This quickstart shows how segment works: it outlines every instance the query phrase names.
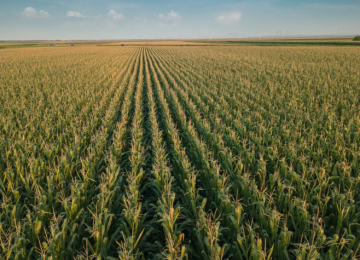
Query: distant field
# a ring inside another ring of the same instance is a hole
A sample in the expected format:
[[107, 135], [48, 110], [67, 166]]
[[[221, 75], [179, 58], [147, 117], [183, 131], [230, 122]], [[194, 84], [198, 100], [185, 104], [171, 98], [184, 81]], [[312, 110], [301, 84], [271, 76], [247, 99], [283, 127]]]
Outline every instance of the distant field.
[[[10, 42], [0, 42], [0, 49], [17, 48], [38, 47], [54, 47], [56, 46], [48, 46], [50, 45], [57, 44], [58, 46], [55, 47], [71, 47], [91, 46], [95, 46], [105, 44], [110, 44], [119, 42], [117, 41], [12, 41]], [[73, 44], [75, 46], [70, 46]]]
[[[308, 46], [286, 47], [241, 46], [236, 43], [224, 46], [182, 46], [153, 46], [161, 43], [144, 41], [139, 47], [137, 42], [125, 42], [126, 47], [96, 45], [118, 45], [123, 42], [76, 42], [73, 48], [67, 42], [58, 47], [11, 48], [0, 51], [0, 259], [199, 259], [206, 260], [235, 259], [263, 260], [278, 259], [360, 259], [360, 47]], [[166, 44], [184, 45], [188, 42], [178, 41]]]
[[360, 46], [360, 42], [353, 41], [353, 38], [347, 37], [341, 38], [281, 38], [275, 39], [271, 38], [257, 39], [238, 39], [216, 40], [209, 40], [203, 41], [199, 40], [195, 41], [199, 43], [201, 42], [210, 44], [233, 45], [245, 45], [268, 46]]
[[227, 45], [241, 45], [264, 46], [360, 46], [360, 42], [353, 41], [353, 38], [349, 37], [340, 37], [338, 38], [275, 38], [253, 39], [229, 39], [207, 40], [143, 40], [131, 41], [127, 40], [121, 41], [36, 41], [32, 42], [28, 41], [18, 42], [0, 42], [0, 49], [36, 47], [54, 47], [56, 46], [48, 46], [52, 44], [57, 44], [57, 47], [73, 47], [96, 46], [121, 46], [125, 43], [125, 46], [182, 46]]
[[0, 45], [0, 49], [4, 49], [17, 48], [22, 48], [33, 47], [37, 47], [40, 46], [36, 43], [25, 43], [23, 44], [19, 43], [13, 44], [15, 43], [1, 43]]
[[170, 40], [172, 41], [167, 40], [161, 41], [148, 41], [145, 40], [141, 41], [125, 41], [107, 44], [103, 44], [105, 45], [109, 45], [113, 46], [125, 44], [126, 45], [151, 45], [149, 46], [158, 45], [162, 46], [165, 45], [175, 46], [180, 45], [204, 45], [213, 44], [211, 43], [203, 42], [189, 41], [183, 40], [185, 41]]
[[[189, 41], [178, 41], [174, 40], [170, 41], [159, 41], [161, 40], [153, 41], [147, 41], [142, 41], [63, 41], [29, 42], [0, 42], [0, 49], [16, 48], [37, 47], [68, 47], [101, 46], [121, 46], [123, 43], [127, 46], [139, 46], [148, 45], [152, 46], [157, 45], [163, 46], [164, 45], [176, 46], [199, 45], [214, 45], [214, 43], [199, 42]], [[48, 46], [53, 44], [57, 44], [59, 46]]]

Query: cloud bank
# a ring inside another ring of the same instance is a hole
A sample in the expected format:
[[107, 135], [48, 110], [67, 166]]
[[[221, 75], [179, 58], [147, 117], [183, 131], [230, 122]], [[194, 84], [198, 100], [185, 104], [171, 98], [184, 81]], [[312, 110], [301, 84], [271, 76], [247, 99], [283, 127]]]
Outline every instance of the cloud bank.
[[111, 9], [107, 15], [107, 17], [108, 17], [114, 20], [120, 20], [124, 19], [124, 15], [121, 13], [117, 13], [116, 11], [112, 10]]
[[66, 17], [75, 18], [85, 18], [86, 16], [81, 13], [77, 11], [68, 11]]
[[169, 20], [177, 21], [181, 19], [181, 15], [178, 13], [172, 10], [170, 12], [165, 15], [164, 14], [160, 14], [159, 17], [159, 18]]
[[235, 13], [230, 13], [223, 15], [218, 16], [217, 15], [216, 20], [221, 23], [230, 25], [238, 23], [241, 19], [242, 15], [240, 12], [233, 12]]
[[37, 11], [35, 8], [31, 7], [26, 7], [22, 13], [21, 13], [23, 17], [30, 18], [48, 18], [50, 16], [49, 13], [43, 10]]

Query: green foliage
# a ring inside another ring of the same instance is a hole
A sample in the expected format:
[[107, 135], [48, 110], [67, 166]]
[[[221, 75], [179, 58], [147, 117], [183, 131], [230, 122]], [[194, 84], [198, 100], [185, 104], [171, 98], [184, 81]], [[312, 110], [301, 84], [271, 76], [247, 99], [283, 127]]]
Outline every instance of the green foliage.
[[360, 250], [360, 186], [359, 169], [360, 119], [359, 106], [360, 80], [359, 49], [322, 47], [274, 48], [230, 46], [186, 47], [132, 47], [127, 48], [93, 47], [70, 49], [45, 49], [3, 50], [0, 54], [0, 194], [0, 259], [217, 259], [269, 260], [274, 259], [359, 259]]

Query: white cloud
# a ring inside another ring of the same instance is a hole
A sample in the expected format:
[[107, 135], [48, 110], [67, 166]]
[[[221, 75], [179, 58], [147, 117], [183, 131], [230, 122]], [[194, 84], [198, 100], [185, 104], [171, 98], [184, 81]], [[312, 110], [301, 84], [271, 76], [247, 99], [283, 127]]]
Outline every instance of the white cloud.
[[37, 18], [38, 16], [38, 12], [32, 7], [27, 7], [22, 13], [23, 16], [29, 18]]
[[241, 19], [242, 15], [240, 12], [235, 12], [233, 13], [229, 13], [225, 15], [221, 15], [217, 17], [216, 18], [217, 21], [221, 23], [228, 24], [234, 24], [238, 23]]
[[77, 11], [68, 11], [66, 17], [77, 18], [85, 18], [86, 16], [81, 13]]
[[40, 10], [39, 13], [39, 17], [44, 18], [48, 18], [49, 17], [49, 13], [43, 10]]
[[159, 17], [159, 18], [164, 19], [176, 21], [181, 19], [181, 15], [178, 13], [172, 10], [170, 12], [165, 15], [164, 14], [160, 14]]
[[121, 13], [117, 13], [116, 11], [112, 10], [111, 9], [107, 15], [107, 17], [111, 18], [115, 20], [120, 20], [124, 19], [124, 15]]
[[48, 18], [50, 16], [49, 13], [43, 10], [41, 10], [38, 12], [35, 8], [31, 7], [27, 7], [27, 9], [26, 7], [22, 13], [21, 12], [22, 16], [23, 16], [27, 18]]
[[165, 27], [170, 24], [170, 25], [177, 26], [179, 21], [180, 21], [182, 17], [181, 16], [180, 14], [172, 10], [170, 12], [165, 15], [163, 14], [159, 14], [159, 18], [164, 21], [168, 21], [165, 23], [161, 22], [157, 24], [160, 25], [161, 27]]

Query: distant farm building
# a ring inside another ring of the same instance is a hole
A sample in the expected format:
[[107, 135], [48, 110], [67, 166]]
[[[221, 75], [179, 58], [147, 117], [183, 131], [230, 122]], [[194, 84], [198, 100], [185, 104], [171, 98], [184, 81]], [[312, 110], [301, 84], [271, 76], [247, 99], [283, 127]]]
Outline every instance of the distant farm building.
[[59, 45], [57, 44], [51, 44], [48, 46], [56, 47]]

